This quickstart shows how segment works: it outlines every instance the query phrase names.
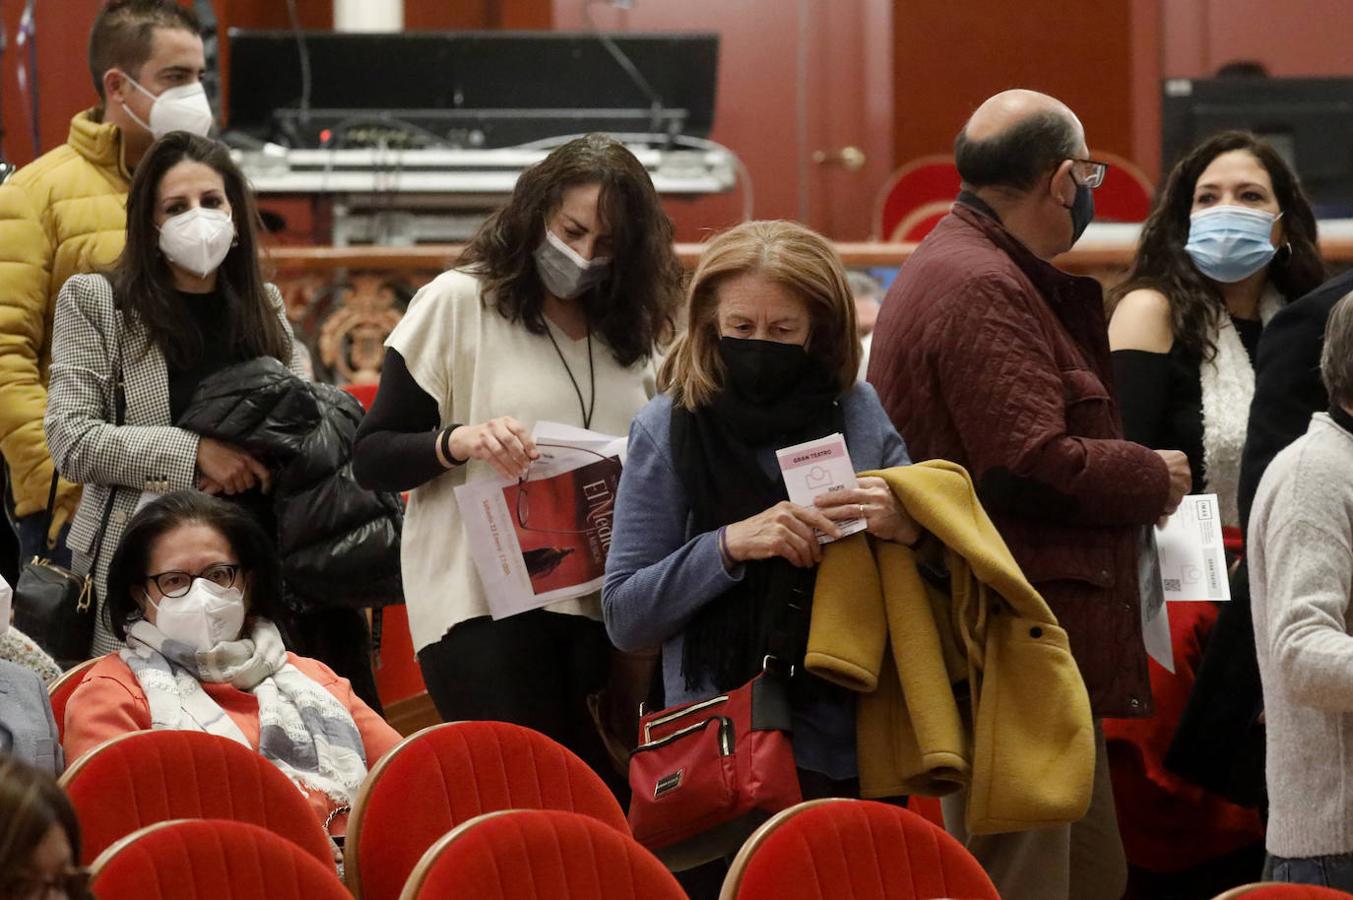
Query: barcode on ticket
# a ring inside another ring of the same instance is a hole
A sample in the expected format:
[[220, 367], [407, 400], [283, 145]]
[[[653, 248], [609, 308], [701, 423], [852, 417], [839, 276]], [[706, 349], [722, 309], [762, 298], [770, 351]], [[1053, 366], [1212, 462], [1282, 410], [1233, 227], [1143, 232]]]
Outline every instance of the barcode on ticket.
[[1178, 592], [1182, 591], [1182, 583], [1180, 579], [1162, 579], [1164, 590], [1168, 592]]

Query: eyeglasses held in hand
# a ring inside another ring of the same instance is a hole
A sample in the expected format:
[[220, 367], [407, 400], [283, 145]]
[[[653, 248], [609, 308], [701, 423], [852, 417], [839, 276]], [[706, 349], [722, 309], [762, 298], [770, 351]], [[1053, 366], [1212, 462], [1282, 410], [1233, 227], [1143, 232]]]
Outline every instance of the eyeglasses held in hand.
[[[579, 535], [593, 535], [598, 530], [594, 527], [582, 530], [566, 530], [534, 527], [528, 524], [530, 509], [528, 487], [529, 465], [528, 470], [518, 480], [515, 512], [518, 526], [521, 530], [541, 533]], [[621, 466], [617, 457], [608, 455], [586, 448], [570, 445], [547, 443], [537, 443], [536, 447], [549, 447], [586, 453], [596, 457], [603, 461], [613, 463], [617, 469]]]

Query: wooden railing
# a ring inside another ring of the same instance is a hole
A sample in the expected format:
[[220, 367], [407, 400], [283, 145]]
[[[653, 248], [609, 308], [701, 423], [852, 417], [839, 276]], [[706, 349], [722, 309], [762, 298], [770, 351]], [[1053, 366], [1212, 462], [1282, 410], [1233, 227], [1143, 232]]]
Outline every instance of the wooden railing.
[[[275, 247], [268, 251], [273, 279], [281, 288], [297, 331], [311, 349], [321, 375], [337, 382], [376, 380], [383, 355], [383, 340], [400, 318], [404, 302], [417, 289], [451, 266], [462, 248], [454, 245], [424, 245], [409, 247]], [[1093, 244], [1086, 242], [1054, 261], [1066, 271], [1097, 277], [1108, 287], [1122, 279], [1130, 265], [1136, 246], [1123, 242]], [[915, 243], [840, 243], [836, 246], [847, 268], [899, 267], [917, 247]], [[1342, 268], [1353, 264], [1353, 238], [1322, 239], [1321, 252], [1332, 267]], [[686, 268], [693, 268], [702, 249], [702, 244], [677, 244], [676, 252]]]

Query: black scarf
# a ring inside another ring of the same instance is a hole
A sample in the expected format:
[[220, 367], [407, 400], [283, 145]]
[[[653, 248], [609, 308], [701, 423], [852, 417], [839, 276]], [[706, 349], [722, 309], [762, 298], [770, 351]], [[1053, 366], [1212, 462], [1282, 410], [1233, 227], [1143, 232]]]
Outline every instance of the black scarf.
[[[751, 517], [788, 498], [782, 478], [767, 476], [758, 461], [757, 450], [778, 449], [844, 430], [837, 379], [814, 361], [774, 399], [757, 403], [730, 385], [723, 388], [710, 403], [694, 411], [673, 406], [671, 440], [675, 465], [692, 503], [693, 533], [703, 533]], [[691, 690], [711, 684], [718, 690], [729, 690], [743, 684], [759, 672], [767, 652], [801, 665], [816, 569], [798, 569], [782, 558], [746, 563], [742, 581], [698, 611], [686, 628], [682, 666], [686, 684]]]

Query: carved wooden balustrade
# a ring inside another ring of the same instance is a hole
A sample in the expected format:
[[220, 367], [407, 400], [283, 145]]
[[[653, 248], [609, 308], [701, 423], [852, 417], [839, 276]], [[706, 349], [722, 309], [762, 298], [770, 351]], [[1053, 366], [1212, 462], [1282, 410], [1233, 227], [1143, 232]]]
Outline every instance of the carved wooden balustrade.
[[[311, 350], [318, 376], [339, 383], [377, 381], [383, 354], [383, 341], [400, 318], [408, 299], [423, 285], [451, 266], [461, 248], [450, 245], [426, 245], [410, 247], [277, 247], [268, 252], [274, 280], [281, 289], [298, 334]], [[1084, 243], [1055, 261], [1066, 271], [1097, 277], [1107, 288], [1121, 280], [1129, 267], [1135, 247], [1121, 243], [1095, 245]], [[837, 248], [848, 268], [898, 267], [915, 250], [916, 243], [837, 243]], [[1322, 252], [1333, 269], [1353, 265], [1353, 237], [1321, 241]], [[702, 249], [700, 244], [678, 244], [676, 250], [684, 266], [692, 269]]]

